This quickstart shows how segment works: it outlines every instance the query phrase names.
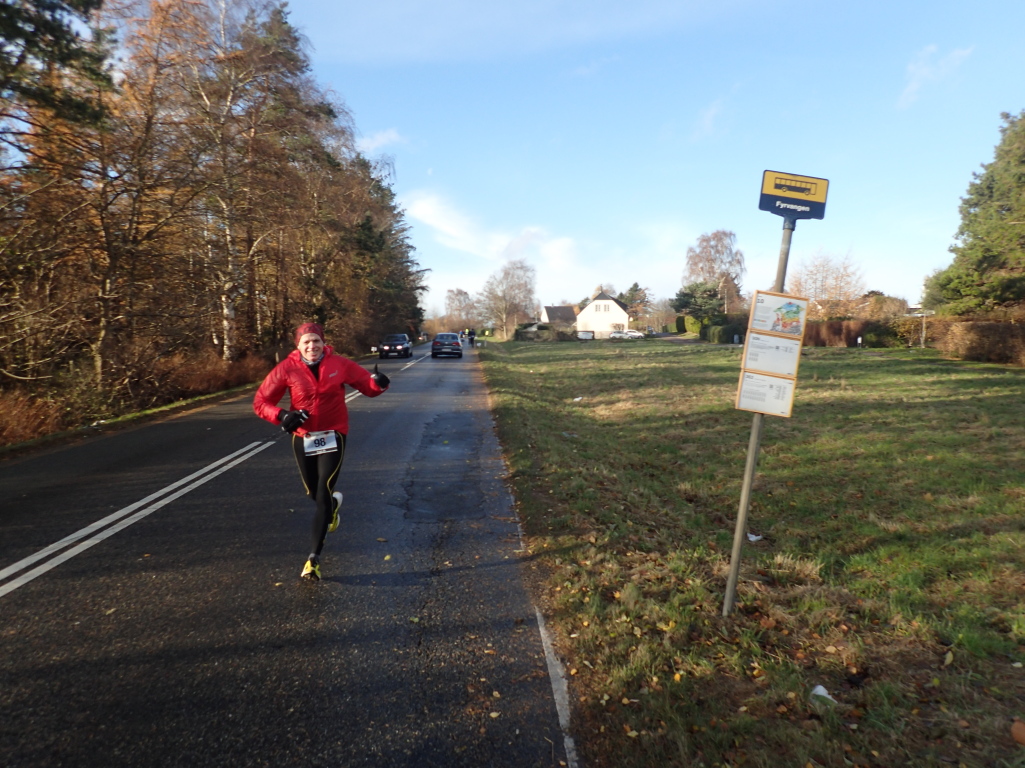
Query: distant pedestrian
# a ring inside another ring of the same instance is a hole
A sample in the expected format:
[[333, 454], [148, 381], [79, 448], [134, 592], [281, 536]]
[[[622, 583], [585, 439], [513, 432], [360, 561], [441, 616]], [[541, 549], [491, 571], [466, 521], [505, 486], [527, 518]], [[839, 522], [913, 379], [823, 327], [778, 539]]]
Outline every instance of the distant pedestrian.
[[[343, 494], [334, 490], [343, 461], [348, 430], [348, 414], [345, 402], [345, 385], [349, 385], [367, 397], [377, 397], [389, 387], [389, 378], [375, 369], [373, 374], [349, 359], [335, 353], [332, 347], [325, 344], [323, 327], [315, 323], [304, 323], [295, 330], [296, 348], [266, 376], [254, 398], [254, 410], [258, 416], [291, 434], [292, 446], [307, 496], [315, 502], [316, 508], [312, 524], [310, 553], [300, 576], [316, 582], [321, 577], [320, 558], [327, 532], [334, 532], [339, 524]], [[287, 390], [290, 396], [290, 411], [277, 406]]]

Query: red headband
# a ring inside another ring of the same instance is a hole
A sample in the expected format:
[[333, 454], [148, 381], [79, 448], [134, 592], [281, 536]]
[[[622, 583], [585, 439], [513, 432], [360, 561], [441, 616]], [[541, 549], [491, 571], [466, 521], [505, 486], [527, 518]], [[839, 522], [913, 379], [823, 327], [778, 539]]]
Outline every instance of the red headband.
[[322, 342], [324, 339], [324, 331], [322, 325], [315, 323], [303, 323], [296, 328], [295, 335], [295, 342], [297, 347], [303, 335], [310, 333], [315, 334], [320, 337]]

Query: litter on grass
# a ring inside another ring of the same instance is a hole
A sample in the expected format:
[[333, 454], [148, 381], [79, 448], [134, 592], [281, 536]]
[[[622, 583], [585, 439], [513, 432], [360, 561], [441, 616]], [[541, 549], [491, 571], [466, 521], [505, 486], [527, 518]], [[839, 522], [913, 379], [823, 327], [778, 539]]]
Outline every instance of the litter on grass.
[[817, 685], [813, 689], [810, 696], [810, 701], [813, 703], [823, 703], [827, 701], [833, 704], [837, 704], [838, 703], [829, 693], [825, 687], [821, 685]]

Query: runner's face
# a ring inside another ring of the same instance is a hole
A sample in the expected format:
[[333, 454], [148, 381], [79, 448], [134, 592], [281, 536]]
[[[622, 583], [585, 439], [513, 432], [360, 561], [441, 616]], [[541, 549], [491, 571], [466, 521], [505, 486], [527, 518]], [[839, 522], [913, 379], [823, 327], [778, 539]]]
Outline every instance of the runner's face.
[[323, 352], [325, 346], [323, 340], [316, 334], [312, 333], [308, 333], [301, 336], [297, 347], [303, 357], [307, 360], [314, 361], [320, 357]]

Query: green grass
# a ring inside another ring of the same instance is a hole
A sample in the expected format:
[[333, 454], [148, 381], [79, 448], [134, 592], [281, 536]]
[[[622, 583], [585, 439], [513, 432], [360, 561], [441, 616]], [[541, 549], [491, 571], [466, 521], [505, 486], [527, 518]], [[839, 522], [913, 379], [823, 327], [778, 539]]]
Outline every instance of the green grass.
[[[746, 546], [734, 615], [720, 616], [752, 415], [732, 408], [741, 363], [739, 349], [647, 341], [630, 344], [491, 344], [480, 354], [530, 549], [546, 576], [545, 596], [571, 676], [577, 739], [587, 766], [996, 765], [1025, 766], [1025, 751], [1009, 737], [1011, 718], [1025, 711], [1025, 632], [1025, 371], [945, 360], [930, 350], [809, 349], [802, 360], [793, 419], [766, 417], [749, 525], [764, 540]], [[817, 706], [808, 695], [821, 683], [838, 704]]]

